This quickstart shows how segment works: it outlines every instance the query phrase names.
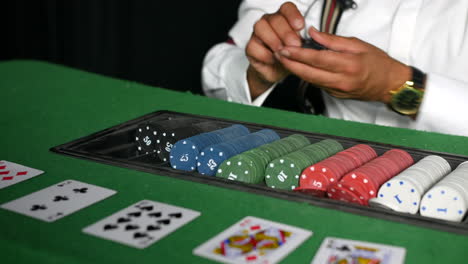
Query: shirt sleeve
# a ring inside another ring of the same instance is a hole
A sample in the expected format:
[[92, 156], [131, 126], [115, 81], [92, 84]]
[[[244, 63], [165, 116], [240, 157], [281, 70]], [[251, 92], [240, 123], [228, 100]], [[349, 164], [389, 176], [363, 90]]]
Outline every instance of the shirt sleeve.
[[468, 106], [468, 83], [450, 78], [434, 73], [428, 73], [427, 78], [425, 92], [423, 100], [419, 110], [417, 119], [413, 124], [414, 129], [451, 134], [466, 135], [468, 128], [467, 108]]
[[244, 0], [240, 6], [239, 11], [239, 18], [229, 33], [235, 44], [221, 43], [216, 45], [209, 50], [206, 55], [203, 63], [202, 74], [202, 85], [205, 95], [229, 101], [245, 104], [250, 104], [260, 106], [269, 94], [275, 88], [273, 86], [254, 100], [252, 102], [247, 80], [247, 70], [249, 63], [245, 54], [245, 48], [252, 33], [254, 24], [260, 19], [263, 14], [275, 12], [284, 1], [272, 0]]

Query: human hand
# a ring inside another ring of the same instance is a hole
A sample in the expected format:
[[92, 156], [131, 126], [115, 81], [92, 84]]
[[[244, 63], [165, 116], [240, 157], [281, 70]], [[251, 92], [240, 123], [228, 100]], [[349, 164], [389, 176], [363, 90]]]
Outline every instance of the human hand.
[[286, 46], [297, 47], [301, 47], [301, 39], [298, 32], [303, 28], [305, 23], [303, 17], [295, 5], [289, 1], [280, 6], [278, 11], [272, 14], [265, 14], [254, 26], [254, 31], [246, 47], [246, 54], [250, 64], [247, 73], [247, 78], [252, 98], [253, 99], [265, 91], [273, 84], [285, 78], [289, 73], [287, 69], [278, 61], [276, 53], [283, 49]]
[[312, 38], [330, 50], [320, 50], [306, 49], [299, 47], [288, 46], [281, 49], [279, 59], [284, 68], [307, 82], [323, 87], [329, 94], [338, 98], [345, 98], [369, 101], [379, 101], [387, 104], [391, 99], [390, 91], [403, 85], [406, 81], [411, 79], [411, 69], [406, 65], [392, 58], [386, 53], [380, 49], [359, 39], [338, 36], [320, 32], [313, 28], [310, 28], [309, 33]]

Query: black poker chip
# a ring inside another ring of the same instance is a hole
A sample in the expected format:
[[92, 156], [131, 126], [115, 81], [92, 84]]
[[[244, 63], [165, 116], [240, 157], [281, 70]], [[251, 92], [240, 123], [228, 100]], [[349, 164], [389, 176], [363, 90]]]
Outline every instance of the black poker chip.
[[137, 149], [140, 154], [148, 154], [157, 152], [156, 147], [157, 149], [156, 144], [157, 133], [154, 126], [153, 125], [149, 123], [144, 123], [146, 124], [141, 124], [137, 127], [135, 135], [135, 141], [137, 144]]
[[137, 150], [139, 154], [144, 155], [153, 153], [156, 154], [160, 149], [160, 145], [157, 141], [158, 134], [162, 132], [165, 129], [170, 129], [176, 127], [186, 126], [196, 122], [201, 122], [193, 119], [183, 118], [178, 118], [176, 119], [153, 120], [140, 124], [137, 128], [135, 134], [135, 139]]

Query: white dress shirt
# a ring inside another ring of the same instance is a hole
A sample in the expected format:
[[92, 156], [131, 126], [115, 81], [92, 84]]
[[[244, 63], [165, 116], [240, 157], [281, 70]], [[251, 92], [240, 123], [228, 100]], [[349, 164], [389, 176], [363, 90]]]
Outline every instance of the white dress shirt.
[[[355, 0], [358, 9], [349, 9], [344, 12], [338, 25], [336, 34], [342, 36], [353, 36], [372, 44], [387, 52], [390, 56], [408, 65], [415, 66], [427, 74], [426, 91], [416, 120], [398, 114], [388, 109], [383, 103], [335, 98], [323, 92], [326, 106], [326, 113], [328, 117], [382, 125], [400, 127], [458, 135], [468, 136], [468, 0]], [[236, 45], [221, 43], [211, 48], [205, 58], [202, 72], [203, 88], [206, 95], [235, 102], [260, 106], [274, 87], [272, 87], [252, 102], [246, 77], [249, 63], [245, 54], [245, 47], [252, 34], [254, 24], [263, 14], [276, 12], [285, 1], [275, 0], [244, 0], [239, 9], [239, 18], [229, 33]], [[306, 17], [306, 25], [318, 28], [323, 0], [295, 0], [293, 1], [304, 16], [308, 7], [313, 5]]]

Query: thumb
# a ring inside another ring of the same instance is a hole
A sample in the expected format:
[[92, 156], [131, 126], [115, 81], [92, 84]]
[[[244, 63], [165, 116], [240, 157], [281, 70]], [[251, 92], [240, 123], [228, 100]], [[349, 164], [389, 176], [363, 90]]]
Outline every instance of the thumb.
[[329, 49], [334, 51], [345, 52], [358, 53], [362, 50], [361, 43], [357, 39], [353, 38], [343, 37], [319, 31], [313, 27], [309, 27], [309, 35], [316, 41]]

